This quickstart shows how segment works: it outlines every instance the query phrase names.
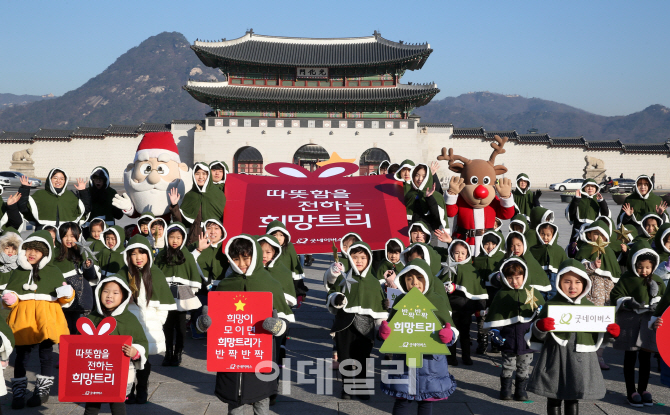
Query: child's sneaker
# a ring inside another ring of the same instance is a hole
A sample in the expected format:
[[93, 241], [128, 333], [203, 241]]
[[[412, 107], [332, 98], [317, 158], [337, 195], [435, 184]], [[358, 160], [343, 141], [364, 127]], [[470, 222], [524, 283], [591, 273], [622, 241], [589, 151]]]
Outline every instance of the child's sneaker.
[[642, 392], [641, 397], [642, 403], [646, 406], [653, 406], [653, 401], [651, 393], [647, 391], [643, 391], [645, 392]]
[[642, 398], [639, 393], [636, 392], [634, 393], [628, 397], [628, 403], [633, 407], [643, 407], [644, 405], [642, 401]]

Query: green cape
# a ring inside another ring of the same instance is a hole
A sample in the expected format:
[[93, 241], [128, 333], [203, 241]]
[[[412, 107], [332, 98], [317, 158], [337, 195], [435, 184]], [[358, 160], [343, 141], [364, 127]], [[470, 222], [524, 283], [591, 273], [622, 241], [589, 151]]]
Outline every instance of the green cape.
[[[574, 334], [576, 337], [575, 341], [576, 345], [576, 352], [594, 352], [598, 350], [604, 338], [604, 333], [578, 332], [548, 332], [550, 333], [541, 332], [537, 329], [536, 324], [533, 324], [530, 331], [526, 334], [526, 339], [532, 349], [537, 350], [542, 350], [542, 344], [546, 341], [547, 336], [551, 336], [558, 345], [564, 347], [568, 344], [570, 337]], [[548, 317], [548, 307], [552, 305], [569, 306], [569, 305], [590, 306], [594, 306], [594, 304], [584, 298], [591, 289], [592, 283], [583, 265], [578, 261], [574, 259], [568, 259], [560, 265], [560, 267], [556, 281], [560, 281], [560, 277], [567, 272], [573, 272], [580, 276], [585, 282], [583, 293], [573, 300], [568, 297], [561, 289], [557, 282], [557, 293], [553, 298], [548, 301], [539, 314], [538, 320]]]
[[[465, 241], [458, 239], [454, 239], [449, 246], [449, 256], [447, 260], [447, 265], [442, 269], [442, 273], [439, 277], [443, 284], [451, 282], [455, 285], [455, 290], [463, 293], [468, 299], [475, 300], [484, 300], [488, 299], [488, 293], [485, 287], [485, 282], [477, 272], [472, 263], [472, 257], [470, 247]], [[454, 242], [462, 242], [467, 248], [468, 255], [466, 259], [460, 262], [453, 261], [452, 249], [456, 246]]]
[[555, 218], [554, 212], [550, 210], [540, 206], [531, 209], [531, 211], [528, 224], [529, 226], [528, 232], [525, 233], [529, 247], [533, 247], [539, 243], [539, 235], [537, 231], [538, 227], [542, 224], [547, 222], [552, 223], [554, 222]]
[[[500, 269], [502, 274], [502, 269], [507, 263], [518, 262], [524, 268], [524, 277], [521, 289], [514, 289], [503, 275], [500, 276], [502, 286], [493, 299], [487, 313], [484, 325], [485, 329], [500, 327], [520, 323], [528, 323], [534, 319], [538, 306], [544, 306], [544, 300], [543, 296], [527, 285], [528, 279], [528, 268], [525, 262], [521, 258], [515, 257], [511, 257], [502, 263]], [[535, 297], [537, 306], [536, 307], [531, 306], [530, 302], [527, 303], [529, 291]]]
[[509, 251], [507, 244], [511, 235], [515, 234], [520, 236], [523, 242], [524, 248], [523, 253], [519, 257], [526, 263], [528, 271], [529, 277], [528, 285], [538, 291], [543, 292], [547, 292], [551, 291], [551, 284], [544, 269], [531, 253], [528, 250], [528, 244], [526, 243], [525, 236], [518, 232], [512, 231], [507, 235], [506, 246], [506, 252]]
[[280, 221], [271, 221], [266, 228], [266, 234], [270, 235], [278, 230], [285, 234], [285, 246], [278, 261], [291, 271], [293, 280], [299, 280], [304, 278], [304, 272], [299, 260], [297, 253], [291, 241], [291, 236], [284, 224]]
[[[554, 223], [546, 222], [537, 225], [536, 230], [537, 239], [538, 243], [530, 248], [530, 252], [545, 271], [549, 271], [552, 273], [557, 273], [561, 263], [567, 259], [567, 255], [564, 249], [557, 244], [558, 236], [559, 233], [558, 228]], [[539, 233], [539, 227], [546, 223], [554, 229], [554, 234], [551, 240], [547, 243], [544, 242]]]
[[422, 251], [423, 259], [428, 265], [430, 267], [431, 275], [430, 291], [438, 294], [444, 297], [448, 302], [448, 295], [445, 290], [442, 281], [437, 277], [440, 275], [443, 263], [440, 257], [436, 260], [432, 254], [431, 248], [429, 245], [422, 243], [412, 243], [401, 253], [401, 262], [405, 264], [409, 263], [408, 254], [415, 246], [420, 246]]
[[[191, 191], [187, 192], [180, 207], [181, 214], [189, 224], [193, 224], [196, 220], [200, 213], [200, 222], [202, 223], [209, 219], [222, 220], [226, 201], [226, 195], [213, 185], [210, 169], [207, 164], [199, 162], [195, 164], [192, 170], [193, 184]], [[198, 186], [195, 177], [195, 173], [198, 168], [208, 172], [207, 180], [202, 187]]]
[[[65, 222], [76, 222], [78, 224], [85, 212], [85, 207], [83, 203], [74, 192], [66, 190], [69, 182], [69, 177], [62, 169], [54, 168], [49, 173], [46, 179], [45, 186], [45, 190], [38, 190], [28, 198], [28, 208], [34, 219], [38, 223], [42, 225], [56, 225]], [[58, 192], [52, 187], [51, 178], [56, 170], [63, 172], [65, 179], [65, 183], [62, 189]]]
[[[399, 238], [393, 238], [388, 240], [385, 244], [384, 255], [384, 259], [378, 267], [374, 272], [374, 273], [380, 282], [384, 282], [384, 275], [386, 271], [390, 270], [394, 270], [397, 274], [403, 269], [404, 265], [402, 258], [402, 252], [405, 248], [404, 244]], [[401, 250], [400, 258], [397, 263], [392, 263], [388, 258], [388, 246], [391, 241], [395, 242], [400, 246]]]
[[278, 262], [281, 255], [282, 250], [281, 246], [275, 237], [271, 235], [264, 235], [257, 238], [257, 243], [265, 242], [271, 245], [275, 249], [277, 253], [274, 258], [265, 265], [265, 268], [272, 276], [276, 280], [281, 284], [285, 298], [290, 308], [291, 307], [297, 304], [295, 288], [291, 272], [283, 264]]
[[98, 265], [100, 269], [101, 278], [105, 278], [112, 275], [118, 274], [123, 267], [125, 263], [123, 255], [124, 250], [125, 232], [122, 227], [115, 225], [105, 230], [101, 235], [102, 240], [104, 241], [104, 234], [110, 232], [114, 233], [117, 240], [116, 244], [112, 249], [108, 248], [103, 242], [97, 257]]
[[[193, 256], [185, 246], [187, 233], [185, 227], [179, 222], [173, 222], [164, 230], [164, 238], [166, 248], [160, 251], [156, 258], [156, 265], [162, 270], [168, 284], [174, 284], [187, 286], [192, 288], [196, 292], [201, 286], [203, 277], [197, 264]], [[180, 249], [185, 258], [185, 263], [178, 265], [171, 265], [167, 263], [168, 244], [168, 233], [171, 228], [180, 228], [184, 236]]]
[[149, 343], [142, 326], [136, 316], [126, 308], [131, 298], [131, 292], [125, 281], [118, 276], [114, 275], [103, 279], [98, 285], [95, 290], [95, 306], [91, 313], [87, 316], [97, 327], [105, 317], [103, 311], [100, 299], [102, 292], [102, 287], [108, 282], [115, 281], [126, 293], [126, 299], [110, 314], [116, 321], [116, 328], [108, 335], [128, 335], [132, 337], [132, 346], [136, 348], [140, 354], [140, 358], [136, 361], [130, 361], [135, 364], [135, 368], [139, 370], [143, 369], [148, 357]]
[[[521, 214], [527, 217], [529, 217], [531, 210], [533, 207], [533, 193], [530, 191], [531, 187], [531, 182], [528, 176], [524, 173], [520, 173], [516, 179], [516, 185], [513, 194], [514, 202], [516, 206], [517, 213]], [[519, 184], [521, 180], [528, 181], [528, 187], [524, 190], [520, 189]]]
[[585, 179], [580, 187], [581, 193], [580, 199], [575, 196], [575, 198], [577, 205], [577, 209], [574, 216], [569, 212], [570, 204], [566, 209], [566, 216], [570, 224], [577, 223], [589, 223], [595, 220], [600, 215], [600, 206], [598, 202], [595, 198], [595, 194], [597, 196], [598, 190], [593, 196], [589, 196], [584, 189], [588, 185], [596, 186], [599, 191], [600, 187], [593, 179]]
[[[490, 286], [490, 279], [491, 275], [499, 271], [501, 265], [504, 260], [505, 252], [502, 247], [504, 238], [501, 232], [497, 231], [488, 231], [483, 234], [479, 255], [473, 259], [473, 265], [480, 277], [485, 282], [486, 286]], [[483, 239], [487, 234], [491, 234], [498, 238], [498, 245], [488, 254], [484, 248]]]
[[211, 168], [215, 165], [219, 165], [223, 167], [224, 174], [222, 180], [218, 182], [214, 182], [212, 179], [212, 182], [213, 186], [223, 191], [225, 190], [225, 184], [229, 171], [228, 167], [226, 163], [216, 160], [210, 163], [208, 167], [209, 167], [211, 173]]
[[[636, 179], [632, 194], [626, 197], [624, 204], [627, 203], [635, 210], [631, 218], [636, 225], [641, 225], [642, 218], [649, 214], [656, 214], [656, 206], [659, 206], [663, 201], [659, 196], [654, 193], [655, 187], [650, 177], [646, 175], [641, 175]], [[650, 191], [644, 196], [640, 195], [637, 185], [638, 181], [645, 178], [650, 184]], [[621, 223], [626, 213], [622, 210], [618, 218], [618, 223]], [[664, 221], [668, 221], [667, 212], [664, 216]]]
[[[647, 306], [660, 301], [666, 290], [663, 280], [657, 275], [652, 273], [651, 277], [658, 285], [659, 291], [656, 297], [651, 298], [648, 289], [645, 278], [640, 277], [635, 268], [635, 264], [637, 259], [640, 255], [647, 254], [654, 256], [658, 264], [658, 255], [650, 246], [648, 242], [644, 241], [637, 242], [630, 248], [628, 264], [628, 270], [623, 274], [610, 293], [610, 301], [612, 305], [616, 305], [618, 311], [624, 301], [631, 298], [642, 304], [643, 303]], [[648, 309], [634, 310], [639, 314], [649, 311]]]
[[412, 160], [406, 159], [401, 162], [399, 167], [395, 173], [393, 177], [396, 181], [400, 181], [408, 186], [404, 186], [405, 192], [406, 193], [411, 189], [411, 185], [403, 180], [400, 175], [400, 171], [404, 168], [409, 168], [411, 172], [415, 166], [415, 164]]
[[217, 244], [211, 244], [199, 254], [196, 249], [192, 252], [203, 275], [202, 289], [206, 290], [209, 284], [217, 285], [220, 279], [223, 279], [229, 267], [228, 259], [222, 249], [221, 242], [227, 238], [227, 233], [220, 221], [212, 219], [205, 222], [205, 230], [208, 222], [213, 222], [220, 226], [222, 230], [222, 238]]
[[[278, 317], [294, 323], [295, 318], [290, 308], [287, 304], [281, 284], [271, 276], [271, 274], [263, 267], [261, 250], [259, 244], [252, 236], [246, 234], [242, 234], [229, 239], [225, 248], [231, 271], [216, 287], [216, 291], [242, 291], [271, 292], [273, 296], [273, 308], [277, 311]], [[244, 273], [236, 266], [229, 253], [229, 249], [233, 241], [239, 239], [245, 239], [251, 242], [253, 249], [251, 263], [249, 267]]]
[[667, 261], [670, 255], [670, 251], [664, 244], [664, 240], [670, 232], [670, 223], [666, 223], [661, 226], [658, 230], [654, 238], [654, 249], [659, 256], [661, 262]]
[[595, 231], [599, 233], [604, 241], [609, 241], [609, 228], [605, 221], [599, 220], [584, 228], [580, 238], [584, 243], [575, 256], [575, 259], [583, 263], [594, 261], [599, 255], [602, 262], [601, 267], [593, 271], [598, 275], [609, 278], [615, 283], [621, 278], [621, 270], [614, 251], [608, 246], [605, 249], [605, 255], [600, 255], [596, 252], [593, 252], [594, 246], [586, 238], [586, 232]]

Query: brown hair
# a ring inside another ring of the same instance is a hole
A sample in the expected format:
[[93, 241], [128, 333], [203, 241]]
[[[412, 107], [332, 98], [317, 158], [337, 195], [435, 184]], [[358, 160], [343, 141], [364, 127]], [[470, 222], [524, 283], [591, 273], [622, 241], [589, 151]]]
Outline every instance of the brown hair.
[[525, 274], [525, 270], [523, 266], [519, 263], [515, 261], [508, 263], [504, 266], [502, 270], [502, 273], [505, 277], [509, 277], [517, 275], [523, 275]]

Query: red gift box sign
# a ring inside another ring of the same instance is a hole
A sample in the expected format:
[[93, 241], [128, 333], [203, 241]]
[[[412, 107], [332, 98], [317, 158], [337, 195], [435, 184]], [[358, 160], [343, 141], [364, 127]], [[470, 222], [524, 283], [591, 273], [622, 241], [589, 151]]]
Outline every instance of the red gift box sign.
[[670, 307], [663, 314], [661, 318], [664, 324], [659, 327], [656, 331], [656, 341], [659, 353], [660, 353], [661, 357], [666, 364], [666, 365], [670, 366]]
[[207, 370], [211, 372], [253, 372], [268, 373], [272, 371], [271, 365], [273, 357], [273, 335], [262, 328], [263, 321], [267, 318], [272, 316], [272, 292], [262, 292], [212, 291], [208, 295], [208, 315], [212, 318], [212, 323], [207, 332]]
[[59, 353], [59, 402], [125, 402], [130, 358], [123, 353], [122, 348], [124, 344], [132, 345], [132, 336], [108, 335], [116, 328], [116, 320], [112, 317], [108, 317], [102, 320], [97, 328], [88, 318], [82, 317], [77, 322], [78, 330], [84, 335], [64, 335], [60, 337]]
[[386, 176], [345, 177], [359, 170], [353, 163], [333, 163], [311, 172], [297, 165], [286, 163], [274, 163], [265, 166], [265, 170], [277, 177], [234, 174], [227, 175], [226, 190], [227, 201], [224, 213], [224, 225], [230, 237], [245, 233], [253, 235], [264, 234], [267, 224], [274, 220], [282, 221], [291, 235], [291, 240], [298, 254], [323, 253], [331, 252], [332, 243], [340, 240], [346, 233], [356, 232], [375, 250], [383, 250], [387, 239], [398, 238], [407, 244], [407, 223], [402, 184]]

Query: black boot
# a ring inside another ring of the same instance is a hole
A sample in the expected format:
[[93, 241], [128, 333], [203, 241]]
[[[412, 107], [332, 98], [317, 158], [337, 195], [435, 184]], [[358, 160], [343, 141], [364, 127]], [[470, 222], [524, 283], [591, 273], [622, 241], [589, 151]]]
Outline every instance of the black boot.
[[483, 323], [484, 317], [477, 317], [478, 332], [477, 339], [478, 345], [476, 350], [476, 354], [481, 355], [486, 354], [488, 346], [488, 333], [483, 327]]
[[136, 372], [137, 381], [136, 394], [136, 404], [145, 404], [148, 399], [148, 381], [151, 371], [151, 364], [147, 361], [145, 365], [144, 369]]
[[505, 377], [501, 376], [500, 378], [501, 384], [500, 395], [499, 399], [502, 400], [512, 400], [512, 394], [513, 396], [512, 389], [513, 383], [511, 377]]
[[182, 359], [182, 353], [184, 351], [180, 348], [175, 348], [172, 361], [171, 366], [177, 367], [181, 365]]
[[131, 392], [126, 396], [126, 400], [125, 403], [128, 404], [135, 404], [136, 402], [135, 388], [135, 384], [134, 383], [131, 387]]
[[528, 382], [528, 378], [521, 378], [517, 376], [515, 380], [515, 385], [514, 400], [520, 401], [524, 401], [528, 400], [528, 396], [526, 391], [526, 387]]
[[22, 377], [20, 378], [11, 378], [13, 398], [12, 399], [12, 409], [18, 410], [19, 409], [23, 409], [25, 406], [25, 397], [27, 386], [27, 377]]
[[456, 356], [456, 347], [455, 345], [447, 347], [449, 348], [450, 354], [447, 358], [448, 365], [453, 366], [458, 366], [458, 362]]
[[173, 361], [173, 349], [172, 345], [171, 345], [167, 347], [164, 358], [161, 365], [164, 366], [172, 366], [171, 362]]
[[462, 361], [464, 365], [473, 365], [473, 362], [471, 358], [471, 343], [469, 338], [466, 338], [464, 342], [461, 338], [462, 360]]
[[35, 407], [40, 406], [48, 401], [49, 397], [50, 389], [53, 384], [54, 378], [52, 375], [51, 377], [47, 376], [37, 375], [35, 387], [33, 394], [26, 403], [28, 407]]
[[569, 400], [564, 401], [564, 414], [567, 415], [578, 415], [579, 413], [579, 401], [577, 400]]
[[547, 405], [547, 415], [561, 415], [561, 405], [562, 401], [558, 399], [556, 399], [548, 398]]

